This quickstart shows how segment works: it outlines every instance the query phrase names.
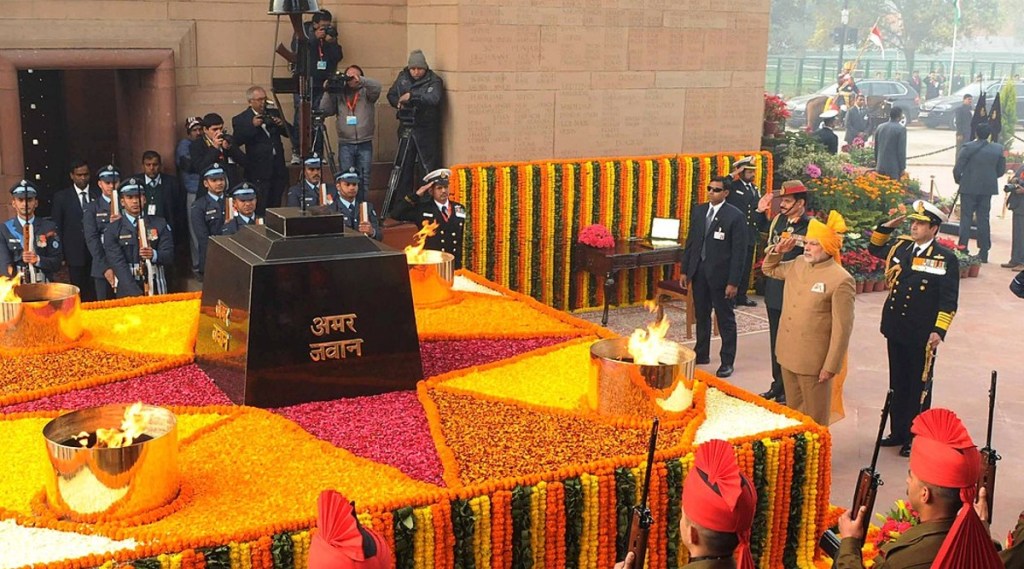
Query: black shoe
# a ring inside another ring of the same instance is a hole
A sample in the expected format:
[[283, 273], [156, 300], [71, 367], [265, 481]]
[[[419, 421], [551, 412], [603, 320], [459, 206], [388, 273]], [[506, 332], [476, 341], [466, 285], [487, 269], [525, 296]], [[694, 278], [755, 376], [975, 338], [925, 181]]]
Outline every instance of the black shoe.
[[899, 452], [899, 456], [907, 458], [911, 456], [911, 443], [906, 443], [900, 448]]
[[979, 251], [978, 257], [981, 263], [985, 263], [986, 265], [989, 261], [988, 260], [988, 251], [986, 250], [984, 251]]
[[697, 357], [695, 361], [696, 365], [705, 365], [710, 363], [710, 357], [706, 357], [702, 358], [701, 357]]
[[761, 397], [768, 400], [777, 400], [780, 396], [784, 398], [784, 390], [780, 389], [776, 389], [774, 386], [766, 392], [760, 394]]
[[726, 378], [732, 375], [734, 369], [732, 365], [722, 364], [716, 372], [716, 377], [721, 378]]
[[775, 402], [778, 404], [782, 405], [786, 405], [786, 398], [785, 393], [781, 393], [778, 397], [775, 398]]
[[737, 299], [736, 306], [741, 306], [754, 307], [758, 306], [758, 302], [745, 297], [741, 299]]
[[891, 434], [887, 437], [883, 438], [880, 442], [880, 446], [885, 447], [892, 447], [901, 446], [906, 444], [903, 438]]

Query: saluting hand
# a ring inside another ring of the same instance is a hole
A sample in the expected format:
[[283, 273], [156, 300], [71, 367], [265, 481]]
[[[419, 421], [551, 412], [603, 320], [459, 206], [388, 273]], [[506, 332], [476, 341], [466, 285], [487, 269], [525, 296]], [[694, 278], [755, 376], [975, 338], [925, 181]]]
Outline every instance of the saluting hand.
[[883, 227], [894, 228], [898, 227], [902, 224], [906, 217], [905, 215], [900, 215], [882, 224]]
[[783, 254], [787, 253], [791, 251], [795, 248], [797, 242], [795, 238], [789, 237], [779, 241], [775, 246], [774, 250], [776, 253]]
[[762, 213], [768, 211], [771, 206], [773, 198], [773, 192], [768, 192], [759, 199], [758, 204], [757, 211]]
[[423, 196], [434, 186], [434, 182], [430, 182], [417, 189], [416, 194], [419, 196]]

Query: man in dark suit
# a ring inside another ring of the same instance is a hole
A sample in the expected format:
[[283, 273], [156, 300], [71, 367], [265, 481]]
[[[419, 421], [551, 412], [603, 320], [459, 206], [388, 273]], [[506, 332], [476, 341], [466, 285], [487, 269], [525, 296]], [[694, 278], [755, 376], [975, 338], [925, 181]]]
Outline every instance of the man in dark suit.
[[232, 124], [236, 144], [244, 149], [246, 155], [245, 168], [245, 178], [256, 187], [257, 215], [263, 215], [267, 207], [278, 207], [283, 193], [288, 183], [288, 172], [285, 162], [282, 136], [288, 137], [287, 129], [279, 110], [275, 108], [267, 109], [268, 100], [266, 92], [262, 87], [252, 86], [246, 92], [249, 107], [241, 113], [233, 117]]
[[900, 108], [893, 106], [889, 114], [889, 121], [879, 126], [875, 133], [875, 157], [877, 173], [893, 179], [898, 180], [906, 169], [906, 158], [907, 136], [906, 128], [900, 122], [904, 115]]
[[[162, 156], [154, 150], [146, 150], [142, 156], [143, 171], [131, 177], [142, 183], [145, 200], [144, 215], [161, 217], [176, 234], [184, 236], [188, 233], [187, 193], [176, 176], [162, 173]], [[166, 264], [172, 274], [168, 278], [176, 281], [185, 278], [188, 271], [188, 246], [185, 239], [179, 239], [175, 245], [175, 258], [173, 263], [168, 259]], [[184, 289], [184, 282], [178, 282], [176, 288], [172, 282], [171, 288]]]
[[991, 130], [989, 123], [980, 123], [976, 129], [977, 139], [962, 146], [953, 170], [954, 181], [959, 184], [959, 193], [961, 205], [959, 245], [966, 247], [970, 237], [970, 230], [973, 219], [977, 228], [977, 244], [981, 261], [987, 263], [989, 250], [991, 246], [990, 223], [989, 219], [992, 198], [999, 191], [998, 178], [1006, 172], [1006, 165], [1003, 145], [989, 141]]
[[425, 242], [427, 249], [438, 250], [450, 253], [454, 256], [454, 269], [462, 268], [462, 247], [467, 214], [465, 207], [459, 203], [449, 200], [449, 182], [452, 171], [442, 168], [428, 173], [424, 178], [425, 185], [421, 186], [415, 193], [416, 199], [411, 194], [398, 201], [393, 210], [396, 218], [421, 223], [433, 222], [438, 224], [438, 230], [434, 235], [427, 238]]
[[756, 247], [760, 238], [760, 232], [767, 228], [767, 217], [763, 213], [770, 202], [762, 203], [762, 196], [754, 181], [757, 169], [754, 156], [747, 156], [737, 161], [734, 165], [732, 174], [727, 180], [726, 188], [728, 192], [726, 202], [734, 206], [744, 214], [748, 228], [747, 249], [743, 259], [743, 272], [735, 302], [736, 306], [757, 306], [757, 302], [748, 298], [747, 293], [749, 288], [751, 271]]
[[838, 116], [838, 111], [831, 109], [820, 114], [818, 118], [822, 120], [820, 128], [813, 133], [813, 136], [822, 143], [831, 154], [836, 154], [838, 151], [838, 137], [833, 130], [835, 121]]
[[96, 172], [97, 184], [101, 192], [99, 198], [90, 202], [84, 210], [82, 222], [86, 243], [92, 259], [90, 274], [93, 278], [97, 301], [113, 300], [115, 296], [113, 287], [116, 281], [116, 275], [107, 260], [103, 244], [103, 235], [106, 228], [110, 223], [120, 218], [119, 201], [114, 201], [116, 188], [120, 181], [120, 172], [112, 165], [107, 165]]
[[847, 145], [852, 147], [855, 139], [860, 137], [862, 144], [866, 141], [869, 136], [869, 123], [868, 112], [865, 106], [866, 98], [862, 95], [857, 95], [853, 106], [848, 109], [846, 118], [844, 140]]
[[689, 285], [694, 302], [697, 330], [696, 352], [698, 365], [710, 363], [711, 316], [714, 309], [723, 345], [720, 352], [721, 364], [715, 375], [724, 378], [732, 374], [736, 353], [737, 333], [733, 302], [742, 278], [743, 256], [747, 251], [748, 232], [743, 212], [725, 202], [728, 192], [725, 186], [726, 178], [714, 177], [708, 188], [708, 202], [693, 209], [683, 255], [681, 283], [684, 287]]
[[86, 205], [100, 197], [100, 190], [90, 185], [91, 172], [87, 163], [83, 160], [75, 160], [70, 164], [69, 175], [73, 185], [54, 194], [51, 218], [57, 226], [61, 238], [64, 260], [68, 267], [70, 283], [80, 289], [80, 297], [82, 301], [96, 301], [95, 285], [90, 274], [92, 259], [86, 244], [83, 226], [83, 216]]
[[[223, 119], [218, 113], [209, 113], [202, 118], [203, 136], [192, 142], [189, 149], [192, 172], [202, 176], [216, 162], [227, 177], [227, 183], [229, 187], [242, 181], [242, 178], [238, 171], [238, 167], [244, 164], [246, 159], [244, 154], [239, 148], [234, 137], [225, 132]], [[199, 187], [199, 194], [203, 194], [203, 188]]]
[[959, 156], [962, 146], [971, 140], [973, 111], [973, 97], [970, 93], [963, 95], [962, 104], [954, 112], [954, 119], [956, 130], [955, 138], [956, 144], [956, 155]]

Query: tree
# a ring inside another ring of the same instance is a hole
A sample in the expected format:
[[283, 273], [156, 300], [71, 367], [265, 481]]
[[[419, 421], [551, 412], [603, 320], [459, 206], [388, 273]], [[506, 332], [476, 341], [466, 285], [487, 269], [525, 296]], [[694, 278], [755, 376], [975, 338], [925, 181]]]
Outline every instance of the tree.
[[1017, 97], [1015, 83], [1013, 79], [1009, 77], [1004, 83], [1000, 91], [1001, 107], [1002, 111], [1001, 124], [1001, 131], [999, 137], [999, 142], [1003, 144], [1008, 150], [1014, 141], [1014, 131], [1017, 120], [1016, 103]]
[[806, 47], [815, 31], [812, 9], [808, 5], [808, 0], [772, 0], [770, 16], [769, 52], [773, 54], [792, 53], [802, 52]]
[[[864, 38], [871, 27], [877, 20], [886, 50], [891, 48], [902, 51], [908, 70], [913, 70], [917, 53], [934, 53], [952, 45], [954, 12], [953, 3], [949, 0], [857, 0], [850, 9], [850, 25], [862, 30], [858, 37]], [[999, 12], [999, 0], [975, 0], [965, 2], [958, 28], [958, 38], [967, 38], [993, 30], [1000, 25]], [[838, 24], [840, 12], [843, 6], [843, 0], [827, 0], [817, 4], [817, 20], [819, 33], [814, 37], [830, 37], [820, 30], [829, 30]]]

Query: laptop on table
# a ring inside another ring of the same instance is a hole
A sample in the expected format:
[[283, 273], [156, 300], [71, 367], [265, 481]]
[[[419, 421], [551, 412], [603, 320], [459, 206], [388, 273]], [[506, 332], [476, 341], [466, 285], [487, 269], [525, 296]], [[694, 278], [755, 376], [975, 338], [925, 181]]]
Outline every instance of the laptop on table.
[[680, 247], [680, 240], [681, 219], [655, 217], [652, 220], [650, 232], [647, 239], [640, 244], [654, 249], [663, 248]]

